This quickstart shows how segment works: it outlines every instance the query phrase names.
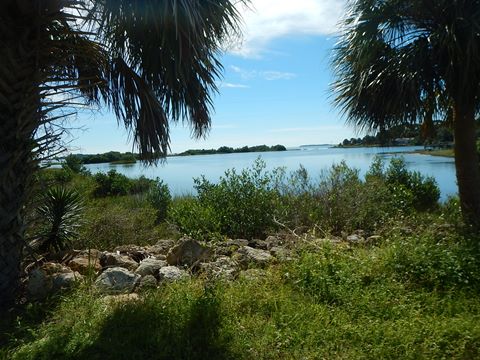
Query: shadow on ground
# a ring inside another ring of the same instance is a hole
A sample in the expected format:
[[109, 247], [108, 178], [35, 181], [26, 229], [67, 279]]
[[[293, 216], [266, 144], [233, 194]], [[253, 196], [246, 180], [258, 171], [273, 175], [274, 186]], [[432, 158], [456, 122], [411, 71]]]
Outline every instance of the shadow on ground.
[[177, 313], [150, 302], [142, 304], [126, 304], [119, 307], [104, 322], [100, 334], [92, 345], [82, 350], [75, 358], [80, 359], [221, 359], [233, 359], [237, 357], [230, 353], [228, 347], [229, 339], [220, 334], [219, 328], [221, 321], [217, 298], [207, 293], [193, 301], [188, 310], [180, 308]]

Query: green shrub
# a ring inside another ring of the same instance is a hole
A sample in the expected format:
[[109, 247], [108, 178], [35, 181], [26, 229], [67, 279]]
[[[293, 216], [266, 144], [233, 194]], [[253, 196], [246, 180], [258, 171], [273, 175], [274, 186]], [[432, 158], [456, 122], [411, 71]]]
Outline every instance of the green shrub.
[[94, 175], [94, 178], [96, 183], [96, 187], [94, 191], [94, 195], [98, 197], [110, 196], [125, 195], [129, 194], [132, 187], [132, 181], [127, 177], [117, 172], [116, 170], [112, 169], [107, 174], [103, 173], [98, 173]]
[[66, 156], [63, 163], [62, 168], [67, 169], [73, 172], [74, 173], [80, 173], [85, 170], [85, 168], [80, 157], [73, 154], [69, 154], [71, 155]]
[[149, 179], [142, 175], [138, 178], [134, 179], [129, 179], [131, 183], [129, 191], [130, 194], [141, 194], [149, 192], [156, 184], [154, 180]]
[[238, 173], [234, 169], [226, 171], [224, 175], [216, 185], [203, 178], [194, 179], [196, 189], [198, 193], [198, 201], [201, 206], [212, 210], [220, 227], [220, 232], [230, 237], [252, 238], [264, 236], [271, 228], [275, 227], [274, 216], [278, 205], [279, 193], [276, 187], [276, 173], [265, 171], [266, 165], [259, 157], [251, 168], [245, 169]]
[[359, 229], [373, 231], [382, 225], [394, 210], [391, 204], [389, 190], [382, 181], [374, 177], [369, 177], [367, 181], [362, 181], [359, 176], [359, 171], [348, 167], [345, 162], [335, 165], [321, 175], [318, 185], [310, 190], [311, 196], [317, 204], [310, 216], [314, 224], [320, 227], [323, 231], [337, 233]]
[[[412, 202], [406, 206], [410, 206], [421, 211], [430, 209], [438, 205], [438, 201], [440, 197], [440, 191], [434, 178], [430, 177], [426, 177], [415, 171], [407, 171], [405, 161], [402, 157], [391, 159], [390, 163], [385, 173], [385, 181], [391, 188], [393, 192], [400, 199], [407, 199]], [[410, 195], [405, 194], [410, 191]], [[400, 195], [396, 194], [400, 192]]]
[[202, 204], [196, 198], [190, 197], [184, 197], [173, 202], [168, 214], [169, 220], [175, 224], [180, 232], [198, 240], [208, 241], [217, 239], [221, 237], [221, 225], [218, 215], [215, 211], [215, 209], [210, 206]]
[[157, 223], [165, 220], [167, 216], [168, 210], [171, 204], [172, 199], [168, 185], [158, 178], [154, 181], [146, 195], [146, 199], [155, 210], [157, 210]]

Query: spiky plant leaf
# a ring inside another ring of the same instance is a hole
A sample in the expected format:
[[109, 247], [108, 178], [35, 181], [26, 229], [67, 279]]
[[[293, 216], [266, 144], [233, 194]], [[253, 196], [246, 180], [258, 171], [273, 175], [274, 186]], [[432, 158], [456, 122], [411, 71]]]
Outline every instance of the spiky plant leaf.
[[72, 242], [78, 235], [78, 230], [82, 222], [82, 215], [84, 206], [81, 194], [74, 190], [63, 187], [57, 186], [48, 190], [42, 197], [41, 205], [37, 208], [37, 212], [40, 217], [40, 220], [43, 224], [35, 242], [40, 252], [49, 251], [57, 251], [64, 250], [70, 247]]

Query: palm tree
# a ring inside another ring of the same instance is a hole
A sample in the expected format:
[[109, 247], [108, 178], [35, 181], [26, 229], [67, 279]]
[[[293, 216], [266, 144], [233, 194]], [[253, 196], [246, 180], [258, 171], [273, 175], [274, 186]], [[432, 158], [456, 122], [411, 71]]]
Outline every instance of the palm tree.
[[479, 160], [475, 147], [476, 126], [475, 119], [480, 103], [480, 0], [354, 0], [349, 3], [349, 11], [343, 23], [343, 33], [334, 51], [334, 61], [336, 80], [333, 86], [336, 104], [341, 108], [350, 123], [362, 129], [379, 130], [400, 124], [423, 122], [423, 130], [431, 127], [434, 119], [448, 122], [454, 129], [456, 171], [461, 205], [465, 220], [476, 228], [480, 228], [480, 173]]
[[194, 136], [204, 136], [210, 125], [211, 94], [216, 90], [216, 82], [222, 70], [219, 58], [223, 42], [232, 34], [238, 34], [239, 14], [235, 4], [229, 0], [1, 0], [0, 4], [0, 305], [11, 301], [18, 284], [24, 237], [24, 206], [29, 195], [30, 182], [40, 160], [45, 153], [52, 151], [63, 130], [62, 121], [80, 106], [109, 107], [129, 131], [144, 161], [153, 161], [166, 155], [169, 145], [169, 122], [185, 121], [191, 125]]

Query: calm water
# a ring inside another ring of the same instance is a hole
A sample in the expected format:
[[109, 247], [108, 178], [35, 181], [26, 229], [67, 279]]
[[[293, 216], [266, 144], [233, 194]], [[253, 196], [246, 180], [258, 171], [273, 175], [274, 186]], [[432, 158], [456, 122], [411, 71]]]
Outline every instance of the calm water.
[[328, 169], [331, 165], [345, 160], [349, 166], [359, 169], [363, 176], [368, 169], [373, 158], [377, 154], [386, 159], [401, 155], [405, 158], [408, 168], [434, 177], [440, 187], [443, 199], [458, 192], [455, 177], [455, 168], [453, 159], [449, 158], [415, 154], [400, 154], [422, 148], [422, 147], [386, 148], [360, 148], [338, 149], [323, 147], [312, 147], [299, 150], [291, 150], [284, 152], [252, 153], [226, 154], [177, 157], [169, 157], [166, 163], [158, 166], [146, 167], [139, 163], [128, 165], [92, 164], [86, 166], [92, 173], [108, 171], [112, 168], [129, 177], [137, 177], [143, 175], [149, 178], [159, 177], [169, 185], [172, 194], [180, 195], [194, 192], [193, 185], [193, 178], [202, 175], [214, 182], [222, 175], [226, 169], [233, 168], [239, 170], [251, 166], [259, 155], [266, 162], [268, 170], [277, 167], [286, 167], [288, 171], [296, 170], [301, 164], [308, 170], [312, 177], [319, 175], [322, 170]]

